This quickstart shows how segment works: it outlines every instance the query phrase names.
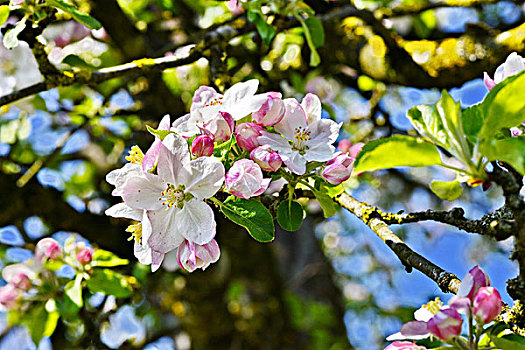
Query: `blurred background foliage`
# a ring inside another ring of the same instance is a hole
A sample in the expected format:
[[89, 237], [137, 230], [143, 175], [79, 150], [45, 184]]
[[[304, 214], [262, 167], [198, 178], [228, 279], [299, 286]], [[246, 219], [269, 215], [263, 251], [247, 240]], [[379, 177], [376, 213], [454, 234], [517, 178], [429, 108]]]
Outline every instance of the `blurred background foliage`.
[[[168, 56], [189, 44], [211, 43], [195, 63], [145, 75], [120, 77], [100, 83], [54, 88], [0, 108], [0, 258], [3, 265], [29, 259], [36, 239], [47, 235], [63, 238], [75, 232], [96, 245], [133, 261], [132, 244], [127, 241], [125, 222], [104, 217], [103, 211], [116, 202], [104, 178], [108, 171], [121, 166], [132, 143], [145, 149], [152, 140], [144, 125], [155, 126], [164, 114], [180, 117], [189, 109], [194, 90], [205, 84], [222, 89], [236, 82], [252, 78], [260, 79], [262, 91], [279, 90], [287, 97], [300, 97], [309, 91], [320, 95], [326, 116], [345, 123], [342, 137], [358, 143], [397, 133], [414, 134], [405, 112], [414, 105], [437, 102], [441, 88], [451, 89], [451, 95], [465, 107], [481, 101], [487, 92], [481, 79], [484, 70], [491, 74], [510, 52], [525, 53], [524, 1], [462, 0], [247, 1], [243, 6], [258, 14], [248, 20], [246, 10], [230, 11], [225, 1], [191, 0], [72, 0], [76, 6], [100, 21], [104, 29], [90, 30], [59, 11], [43, 32], [48, 60], [61, 71], [97, 70], [141, 58]], [[222, 253], [220, 261], [206, 270], [189, 275], [177, 269], [175, 256], [165, 258], [164, 268], [152, 275], [146, 267], [134, 262], [122, 271], [135, 277], [141, 286], [130, 299], [119, 300], [97, 293], [89, 296], [89, 304], [75, 323], [60, 323], [54, 335], [35, 345], [24, 328], [9, 328], [4, 317], [1, 324], [0, 348], [40, 349], [144, 347], [148, 349], [291, 349], [376, 349], [385, 345], [384, 338], [411, 318], [413, 310], [435, 296], [448, 300], [434, 283], [416, 271], [408, 275], [390, 250], [351, 214], [344, 212], [323, 221], [319, 205], [312, 201], [306, 204], [310, 215], [299, 232], [278, 232], [274, 244], [259, 244], [219, 215], [218, 238]], [[503, 204], [500, 189], [468, 188], [457, 201], [444, 203], [427, 188], [431, 179], [452, 180], [454, 173], [432, 168], [381, 171], [352, 178], [344, 185], [355, 197], [391, 212], [463, 207], [468, 217], [477, 218]], [[497, 242], [434, 223], [419, 223], [394, 228], [411, 248], [460, 277], [474, 264], [481, 264], [500, 291], [505, 291], [505, 281], [516, 273], [516, 266], [508, 259], [512, 245], [510, 241]], [[10, 51], [0, 46], [0, 97], [43, 80], [31, 48], [31, 37]], [[316, 15], [323, 29], [307, 36], [302, 22]], [[24, 14], [14, 10], [1, 32]]]

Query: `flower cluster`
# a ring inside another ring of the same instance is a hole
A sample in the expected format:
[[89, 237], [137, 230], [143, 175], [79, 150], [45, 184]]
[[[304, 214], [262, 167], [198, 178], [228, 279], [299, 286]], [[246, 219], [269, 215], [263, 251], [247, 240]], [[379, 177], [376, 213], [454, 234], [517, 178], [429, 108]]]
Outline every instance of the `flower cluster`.
[[[93, 249], [82, 242], [76, 242], [72, 240], [67, 241], [63, 249], [57, 241], [51, 238], [43, 238], [36, 245], [34, 258], [22, 263], [12, 264], [3, 268], [2, 273], [2, 278], [7, 282], [6, 286], [0, 287], [0, 310], [3, 311], [19, 307], [24, 299], [31, 299], [38, 291], [38, 287], [56, 277], [48, 272], [55, 270], [60, 266], [66, 264], [79, 271], [87, 270], [92, 259], [93, 253]], [[51, 267], [50, 262], [56, 262]]]
[[386, 340], [395, 341], [384, 350], [404, 349], [408, 350], [425, 349], [425, 348], [410, 342], [400, 340], [409, 339], [418, 340], [433, 336], [452, 344], [462, 344], [463, 340], [458, 339], [461, 333], [463, 322], [462, 314], [467, 315], [469, 324], [476, 320], [477, 329], [482, 329], [484, 324], [492, 322], [501, 312], [503, 305], [500, 294], [494, 287], [490, 287], [490, 280], [487, 274], [479, 267], [475, 265], [466, 275], [456, 296], [452, 298], [446, 306], [438, 298], [424, 305], [414, 313], [415, 320], [404, 324], [400, 332], [390, 335]]
[[112, 195], [119, 196], [124, 200], [105, 211], [107, 215], [136, 221], [127, 228], [135, 242], [135, 255], [141, 263], [151, 265], [154, 272], [160, 266], [166, 253], [176, 249], [179, 267], [190, 272], [198, 268], [205, 268], [219, 259], [220, 251], [215, 238], [216, 224], [213, 212], [208, 203], [218, 201], [214, 196], [220, 191], [245, 200], [259, 196], [266, 191], [271, 181], [282, 178], [295, 183], [303, 176], [319, 175], [330, 185], [339, 185], [350, 177], [355, 157], [360, 148], [335, 153], [334, 143], [338, 137], [341, 124], [321, 117], [322, 109], [319, 97], [308, 93], [300, 103], [294, 98], [283, 99], [281, 94], [276, 92], [257, 94], [258, 80], [250, 80], [233, 86], [222, 95], [209, 86], [202, 86], [195, 92], [189, 113], [170, 124], [169, 115], [163, 118], [157, 130], [150, 129], [156, 139], [145, 154], [135, 145], [127, 158], [129, 163], [107, 175], [107, 181], [115, 187]]

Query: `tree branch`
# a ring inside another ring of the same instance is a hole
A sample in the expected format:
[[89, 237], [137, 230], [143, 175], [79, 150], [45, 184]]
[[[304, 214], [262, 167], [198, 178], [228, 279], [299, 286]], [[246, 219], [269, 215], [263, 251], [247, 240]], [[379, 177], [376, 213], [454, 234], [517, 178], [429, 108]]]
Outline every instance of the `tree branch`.
[[376, 214], [377, 210], [373, 207], [365, 203], [359, 201], [346, 193], [344, 193], [336, 198], [336, 201], [349, 211], [355, 215], [374, 231], [378, 237], [382, 239], [388, 246], [398, 257], [409, 273], [414, 268], [418, 270], [436, 282], [443, 292], [457, 293], [461, 283], [457, 276], [446, 271], [431, 262], [411, 249], [392, 231], [381, 217]]

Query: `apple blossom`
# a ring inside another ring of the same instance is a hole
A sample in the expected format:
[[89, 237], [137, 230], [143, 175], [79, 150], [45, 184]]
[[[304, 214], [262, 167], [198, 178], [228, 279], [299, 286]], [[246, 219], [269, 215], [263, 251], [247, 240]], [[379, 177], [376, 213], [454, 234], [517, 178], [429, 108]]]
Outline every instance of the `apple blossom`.
[[178, 247], [185, 239], [198, 244], [208, 243], [214, 237], [216, 225], [212, 209], [208, 204], [204, 203], [204, 199], [212, 197], [220, 188], [224, 180], [224, 167], [218, 159], [210, 157], [203, 157], [190, 161], [190, 155], [186, 141], [180, 135], [168, 134], [162, 142], [157, 169], [158, 175], [144, 173], [137, 177], [129, 178], [123, 186], [121, 195], [125, 203], [132, 208], [146, 210], [152, 226], [152, 232], [148, 242], [151, 248], [160, 253], [166, 253]]
[[6, 266], [2, 269], [2, 278], [7, 282], [18, 288], [26, 291], [30, 288], [32, 284], [32, 280], [36, 278], [37, 275], [36, 271], [25, 264], [14, 264]]
[[239, 120], [248, 115], [260, 109], [266, 99], [266, 95], [255, 95], [259, 82], [255, 79], [245, 82], [237, 83], [227, 90], [223, 95], [217, 92], [212, 87], [202, 86], [195, 92], [192, 102], [190, 113], [174, 124], [172, 129], [178, 134], [187, 137], [191, 137], [200, 133], [201, 128], [206, 128], [208, 124], [216, 118], [220, 112], [225, 112], [235, 120]]
[[283, 161], [290, 170], [296, 174], [301, 175], [306, 172], [306, 162], [313, 161], [325, 162], [332, 158], [335, 149], [332, 145], [337, 138], [342, 123], [338, 124], [331, 120], [325, 119], [321, 119], [321, 106], [319, 100], [314, 98], [315, 95], [309, 94], [303, 101], [306, 110], [294, 99], [288, 99], [284, 100], [285, 108], [285, 114], [283, 118], [279, 123], [275, 125], [275, 129], [279, 134], [262, 131], [262, 136], [258, 137], [259, 144], [266, 144], [279, 153]]
[[236, 161], [226, 174], [225, 184], [228, 192], [240, 198], [248, 199], [251, 197], [260, 195], [266, 190], [271, 180], [269, 179], [264, 179], [261, 168], [254, 161], [247, 159], [243, 159]]
[[80, 264], [85, 265], [90, 263], [92, 259], [93, 253], [93, 249], [89, 247], [83, 247], [85, 248], [81, 248], [76, 255], [76, 259]]
[[411, 339], [415, 340], [428, 338], [431, 334], [427, 326], [428, 321], [437, 314], [444, 304], [437, 297], [435, 300], [429, 302], [414, 312], [414, 317], [415, 321], [409, 322], [403, 325], [400, 331], [389, 336], [385, 339], [388, 341]]
[[491, 282], [489, 276], [477, 265], [470, 269], [463, 279], [457, 294], [456, 297], [464, 297], [469, 298], [472, 302], [479, 288], [483, 287], [490, 286]]
[[243, 123], [236, 126], [235, 132], [235, 137], [238, 145], [243, 149], [250, 152], [255, 148], [260, 145], [257, 139], [261, 134], [264, 129], [259, 125], [255, 123]]
[[186, 240], [178, 247], [177, 254], [177, 260], [180, 267], [188, 272], [192, 272], [198, 268], [204, 270], [212, 263], [216, 262], [220, 256], [220, 249], [214, 238], [209, 243], [202, 245], [195, 244]]
[[275, 172], [280, 168], [282, 164], [282, 160], [278, 153], [274, 152], [268, 145], [264, 145], [255, 148], [251, 151], [250, 156], [251, 159], [260, 166], [263, 170]]
[[283, 96], [279, 93], [273, 92], [267, 93], [267, 99], [258, 111], [252, 113], [252, 117], [253, 121], [262, 126], [272, 126], [280, 122], [284, 115], [285, 108], [281, 97]]
[[212, 138], [206, 135], [200, 135], [195, 138], [192, 143], [191, 148], [191, 153], [196, 156], [198, 157], [205, 156], [209, 156], [213, 155], [214, 146], [214, 142]]
[[46, 259], [54, 260], [60, 258], [62, 255], [62, 249], [56, 240], [49, 238], [42, 238], [37, 244], [35, 250], [35, 256], [37, 262], [42, 263]]
[[498, 291], [493, 287], [481, 287], [477, 292], [474, 299], [473, 306], [473, 313], [476, 318], [480, 320], [485, 324], [490, 322], [494, 320], [499, 314], [503, 306], [501, 297]]
[[352, 172], [354, 160], [348, 153], [339, 153], [332, 159], [326, 163], [326, 167], [322, 172], [322, 177], [326, 179], [330, 184], [334, 185], [338, 185], [350, 178]]
[[396, 341], [391, 344], [387, 346], [384, 350], [426, 350], [427, 348], [423, 346], [420, 346], [412, 342], [406, 341]]
[[0, 311], [5, 311], [17, 307], [18, 303], [21, 293], [21, 289], [18, 288], [11, 284], [7, 284], [7, 285], [0, 287]]
[[512, 52], [507, 58], [505, 62], [498, 67], [494, 75], [494, 81], [485, 71], [484, 76], [484, 83], [488, 90], [491, 90], [494, 86], [502, 81], [506, 78], [517, 74], [525, 69], [525, 63], [523, 58], [515, 52]]
[[461, 331], [463, 320], [460, 314], [453, 308], [446, 308], [442, 309], [428, 321], [427, 326], [428, 329], [432, 334], [445, 341], [451, 338], [459, 335]]

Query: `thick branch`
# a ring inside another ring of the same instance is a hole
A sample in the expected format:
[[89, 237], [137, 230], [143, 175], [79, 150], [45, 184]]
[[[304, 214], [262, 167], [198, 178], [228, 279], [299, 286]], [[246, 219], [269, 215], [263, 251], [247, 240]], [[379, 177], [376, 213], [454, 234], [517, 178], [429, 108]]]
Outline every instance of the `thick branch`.
[[348, 194], [344, 193], [336, 198], [337, 202], [360, 219], [375, 232], [377, 236], [383, 240], [398, 257], [409, 273], [414, 268], [418, 270], [436, 282], [443, 292], [448, 292], [457, 293], [461, 283], [457, 276], [446, 271], [431, 262], [408, 247], [388, 226], [378, 215], [374, 215], [376, 209], [367, 204], [360, 202]]

